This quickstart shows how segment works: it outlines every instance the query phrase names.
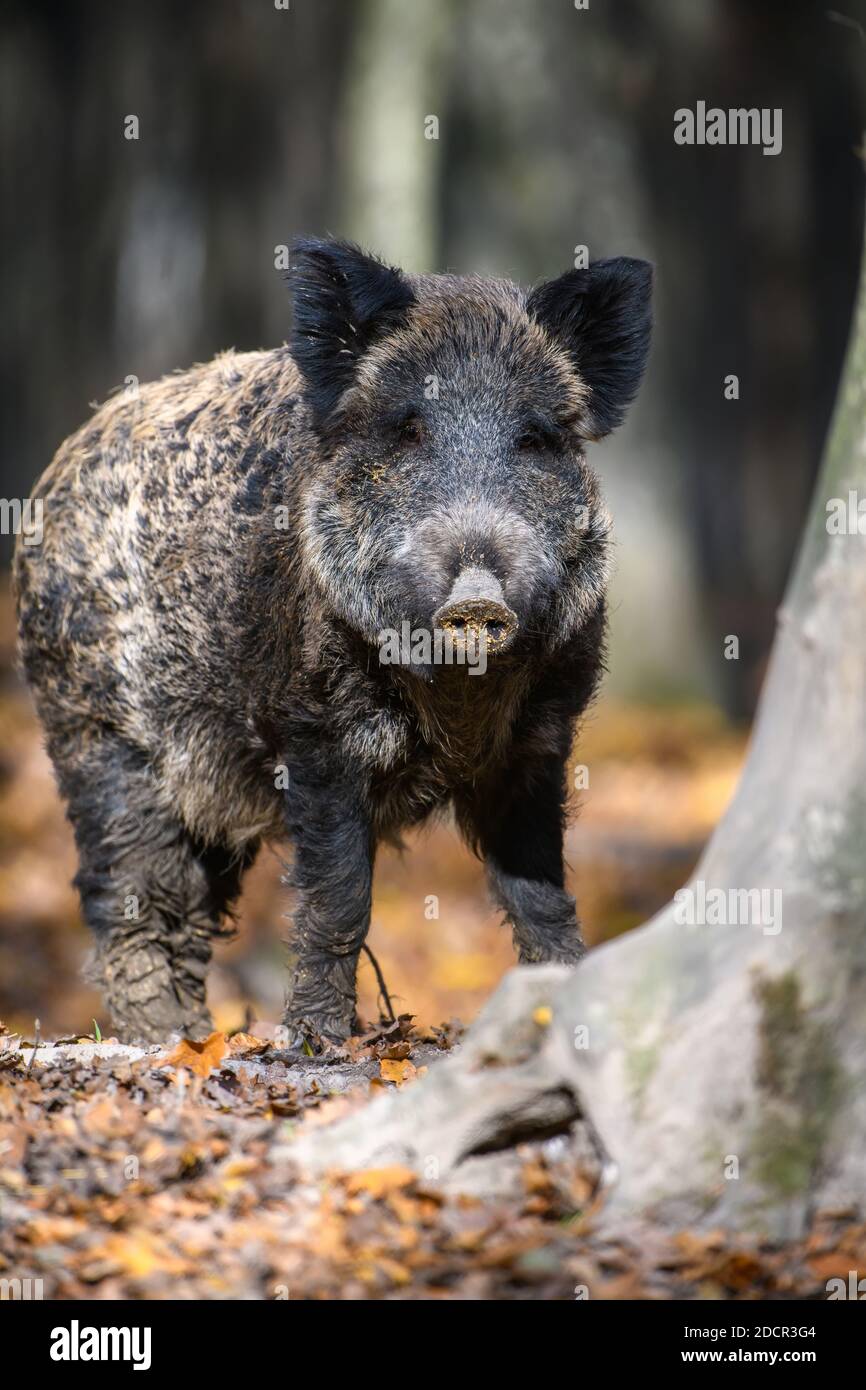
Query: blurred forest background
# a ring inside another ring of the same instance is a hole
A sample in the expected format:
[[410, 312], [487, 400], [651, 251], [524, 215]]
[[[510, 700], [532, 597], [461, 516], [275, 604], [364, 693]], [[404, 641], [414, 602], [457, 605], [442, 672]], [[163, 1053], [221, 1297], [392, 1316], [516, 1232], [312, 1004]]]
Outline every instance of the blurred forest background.
[[[577, 757], [591, 769], [581, 825], [569, 833], [569, 863], [592, 941], [642, 921], [683, 880], [732, 788], [834, 399], [855, 288], [862, 224], [866, 0], [840, 0], [844, 14], [812, 0], [670, 0], [654, 5], [628, 0], [466, 0], [152, 0], [136, 5], [6, 0], [0, 23], [0, 225], [4, 313], [0, 495], [24, 498], [62, 439], [130, 373], [142, 381], [226, 349], [277, 345], [288, 333], [287, 295], [274, 261], [296, 232], [348, 235], [412, 270], [478, 271], [534, 281], [568, 269], [580, 244], [593, 255], [645, 255], [657, 264], [657, 334], [643, 395], [626, 428], [593, 453], [613, 512], [617, 542], [610, 680]], [[79, 1030], [99, 1005], [76, 974], [87, 945], [69, 883], [75, 860], [27, 699], [13, 673], [13, 620], [6, 596], [0, 624], [0, 1015], [25, 1028], [36, 1014], [50, 1027]], [[372, 942], [400, 1004], [430, 1018], [473, 1013], [512, 959], [509, 941], [485, 907], [480, 869], [441, 827], [380, 864]], [[264, 856], [243, 903], [240, 940], [223, 952], [214, 988], [218, 1022], [239, 1024], [246, 1008], [275, 1015], [281, 996], [279, 858]], [[696, 105], [783, 109], [783, 152], [674, 144], [674, 110]], [[424, 918], [427, 895], [440, 896], [440, 920]], [[727, 375], [739, 376], [739, 400], [724, 398]], [[725, 659], [726, 636], [739, 637], [739, 660]], [[138, 139], [125, 139], [129, 116], [138, 117]]]

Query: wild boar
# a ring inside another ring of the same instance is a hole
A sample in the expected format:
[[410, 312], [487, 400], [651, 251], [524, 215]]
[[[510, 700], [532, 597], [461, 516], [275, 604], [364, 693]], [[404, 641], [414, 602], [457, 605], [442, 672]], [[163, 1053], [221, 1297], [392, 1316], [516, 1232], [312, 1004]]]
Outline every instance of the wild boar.
[[[96, 940], [95, 969], [119, 1035], [158, 1041], [174, 1030], [196, 1038], [210, 1030], [204, 979], [214, 942], [261, 842], [288, 839], [293, 847], [293, 974], [285, 1017], [294, 1042], [316, 1034], [342, 1041], [356, 1026], [355, 968], [369, 923], [376, 846], [446, 809], [486, 864], [493, 896], [511, 926], [521, 962], [577, 962], [583, 950], [573, 899], [565, 888], [562, 842], [568, 795], [566, 768], [575, 722], [593, 696], [603, 668], [609, 520], [585, 448], [619, 424], [640, 383], [650, 338], [651, 270], [641, 260], [609, 258], [526, 291], [503, 279], [403, 273], [343, 241], [301, 240], [292, 250], [293, 330], [289, 344], [270, 351], [233, 353], [110, 399], [59, 450], [34, 494], [45, 502], [43, 543], [17, 548], [15, 572], [22, 656], [78, 845], [81, 908]], [[384, 636], [408, 625], [410, 633], [447, 634], [447, 644], [386, 660]]]

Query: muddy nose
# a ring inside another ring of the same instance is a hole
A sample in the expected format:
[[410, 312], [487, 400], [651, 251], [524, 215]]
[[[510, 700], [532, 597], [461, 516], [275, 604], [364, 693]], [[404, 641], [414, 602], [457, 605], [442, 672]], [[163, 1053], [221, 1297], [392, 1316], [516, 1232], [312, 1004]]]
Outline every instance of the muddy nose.
[[491, 572], [478, 568], [469, 568], [459, 574], [446, 601], [433, 616], [434, 625], [449, 633], [453, 642], [468, 646], [483, 641], [488, 655], [498, 654], [506, 649], [513, 640], [518, 628], [517, 616], [505, 603], [501, 583]]

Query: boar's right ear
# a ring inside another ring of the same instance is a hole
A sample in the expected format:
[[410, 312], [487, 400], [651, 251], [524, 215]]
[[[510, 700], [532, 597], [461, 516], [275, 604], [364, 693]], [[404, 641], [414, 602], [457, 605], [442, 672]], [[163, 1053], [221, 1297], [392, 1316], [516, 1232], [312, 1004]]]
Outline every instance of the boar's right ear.
[[637, 393], [648, 355], [651, 329], [652, 266], [643, 260], [621, 257], [596, 261], [583, 270], [573, 270], [532, 290], [527, 301], [527, 310], [566, 349], [591, 393], [588, 405], [590, 434], [597, 439], [607, 434], [622, 422], [627, 408]]
[[392, 268], [345, 241], [298, 239], [291, 247], [289, 279], [294, 315], [291, 348], [306, 385], [306, 397], [317, 425], [324, 425], [353, 378], [358, 361], [375, 340], [404, 321], [408, 309], [415, 303], [414, 293], [400, 270]]

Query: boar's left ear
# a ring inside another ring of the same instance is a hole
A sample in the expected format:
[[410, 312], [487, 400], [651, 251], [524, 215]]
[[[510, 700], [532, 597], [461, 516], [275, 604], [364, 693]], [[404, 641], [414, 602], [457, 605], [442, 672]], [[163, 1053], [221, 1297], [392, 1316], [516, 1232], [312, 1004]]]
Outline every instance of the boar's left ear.
[[352, 380], [359, 359], [375, 340], [404, 320], [408, 309], [415, 301], [414, 293], [400, 270], [390, 267], [346, 241], [300, 239], [292, 243], [289, 274], [294, 314], [292, 352], [306, 383], [306, 395], [317, 424], [323, 425]]
[[527, 311], [550, 332], [569, 353], [581, 377], [592, 393], [588, 404], [590, 434], [599, 439], [620, 424], [639, 387], [648, 354], [651, 329], [652, 265], [642, 260], [623, 257], [596, 261], [585, 269], [571, 271], [532, 290], [527, 301]]

